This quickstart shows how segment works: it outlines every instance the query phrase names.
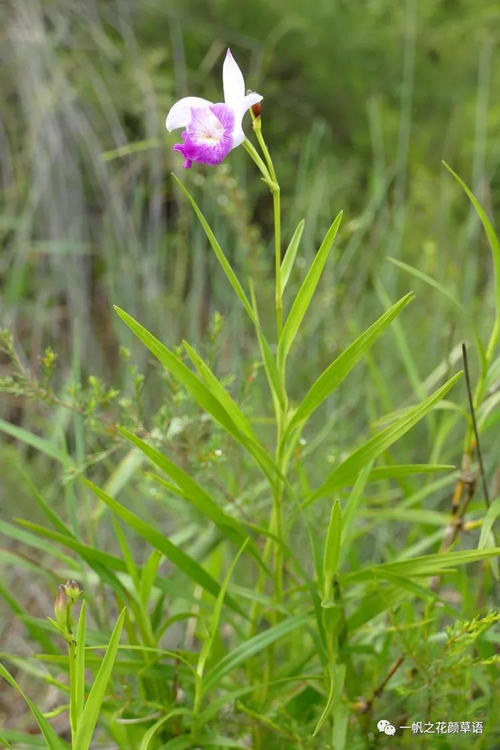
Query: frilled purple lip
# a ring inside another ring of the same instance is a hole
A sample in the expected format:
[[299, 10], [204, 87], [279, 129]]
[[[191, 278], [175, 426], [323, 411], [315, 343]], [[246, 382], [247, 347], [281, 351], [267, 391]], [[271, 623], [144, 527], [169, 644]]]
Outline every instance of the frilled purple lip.
[[231, 108], [222, 102], [210, 106], [191, 109], [191, 118], [181, 136], [184, 142], [173, 146], [173, 150], [180, 152], [184, 157], [184, 168], [190, 168], [194, 162], [210, 165], [216, 165], [222, 162], [234, 146], [233, 139], [233, 133], [235, 121], [235, 115]]

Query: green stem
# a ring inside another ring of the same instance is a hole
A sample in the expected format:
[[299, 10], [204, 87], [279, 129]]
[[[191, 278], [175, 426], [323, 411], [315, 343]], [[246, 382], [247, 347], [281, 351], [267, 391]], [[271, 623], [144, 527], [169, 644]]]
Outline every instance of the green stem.
[[76, 700], [76, 677], [75, 673], [76, 659], [76, 642], [72, 639], [68, 644], [69, 673], [70, 695], [70, 723], [72, 740], [73, 742], [77, 731], [77, 717], [76, 713], [77, 709]]
[[[252, 115], [254, 131], [263, 155], [263, 160], [252, 144], [246, 139], [243, 144], [247, 152], [256, 165], [270, 191], [273, 201], [275, 276], [275, 304], [277, 337], [279, 342], [283, 326], [282, 286], [281, 281], [281, 219], [280, 190], [273, 163], [261, 131], [261, 118]], [[273, 557], [274, 600], [279, 606], [283, 597], [283, 573], [284, 561], [282, 544], [283, 540], [283, 482], [279, 480], [272, 483], [273, 502], [268, 530], [276, 536], [279, 542], [268, 537], [264, 546], [263, 561], [266, 565]], [[275, 400], [276, 426], [276, 443], [275, 464], [284, 475], [287, 464], [283, 442], [286, 423], [286, 412]], [[267, 649], [266, 662], [261, 699], [265, 703], [268, 681], [272, 673], [273, 649]], [[259, 616], [259, 604], [253, 601], [251, 609], [249, 638], [256, 634]], [[257, 592], [263, 593], [266, 581], [265, 575], [260, 569], [256, 587]], [[274, 608], [269, 617], [273, 625], [278, 623], [278, 609]], [[279, 373], [283, 385], [286, 377], [282, 368]], [[249, 681], [255, 679], [249, 663]]]
[[253, 118], [253, 128], [258, 142], [264, 156], [271, 179], [271, 184], [269, 185], [273, 200], [274, 229], [275, 245], [275, 302], [278, 340], [280, 339], [283, 323], [282, 291], [281, 284], [281, 220], [280, 197], [280, 189], [273, 163], [262, 133], [260, 116]]

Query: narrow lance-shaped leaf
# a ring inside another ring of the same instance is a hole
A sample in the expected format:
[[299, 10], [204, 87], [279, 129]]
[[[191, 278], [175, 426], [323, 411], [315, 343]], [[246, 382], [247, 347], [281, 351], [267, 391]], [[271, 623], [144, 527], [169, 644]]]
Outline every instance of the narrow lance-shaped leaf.
[[[232, 562], [223, 582], [212, 613], [209, 628], [208, 636], [204, 641], [202, 648], [200, 652], [196, 669], [196, 697], [198, 702], [201, 697], [201, 689], [203, 676], [206, 663], [216, 636], [225, 596], [229, 582], [235, 567], [248, 541], [245, 541]], [[197, 704], [196, 708], [200, 708]]]
[[328, 699], [324, 709], [316, 725], [312, 736], [315, 737], [318, 733], [323, 725], [335, 704], [340, 701], [345, 678], [346, 668], [344, 664], [332, 664], [329, 666], [330, 672], [330, 683]]
[[118, 618], [112, 633], [104, 656], [92, 686], [83, 711], [81, 715], [77, 732], [73, 745], [80, 750], [87, 750], [89, 748], [104, 698], [106, 689], [111, 676], [113, 667], [115, 660], [126, 610], [123, 609]]
[[[113, 512], [150, 544], [161, 552], [183, 572], [196, 583], [215, 597], [219, 594], [220, 586], [197, 562], [169, 540], [159, 531], [129, 510], [115, 499], [105, 493], [97, 486], [88, 480], [84, 479], [85, 484], [104, 502], [110, 507]], [[243, 615], [241, 608], [226, 595], [226, 604]]]
[[418, 474], [423, 474], [434, 473], [444, 471], [454, 471], [456, 467], [454, 465], [436, 464], [397, 464], [393, 465], [383, 465], [373, 468], [370, 473], [368, 479], [369, 482], [390, 479], [388, 478], [397, 479]]
[[455, 171], [444, 161], [442, 161], [445, 167], [461, 186], [469, 198], [474, 208], [480, 219], [486, 233], [492, 253], [494, 269], [496, 309], [497, 327], [500, 319], [500, 242], [486, 213], [477, 199], [471, 190]]
[[10, 423], [0, 418], [0, 430], [20, 441], [32, 447], [50, 457], [58, 461], [64, 466], [68, 466], [72, 463], [69, 456], [58, 448], [52, 442], [26, 430], [26, 429]]
[[467, 550], [455, 552], [439, 553], [394, 562], [384, 563], [378, 566], [371, 566], [346, 575], [343, 579], [344, 584], [372, 578], [379, 575], [383, 577], [392, 574], [402, 577], [411, 577], [432, 576], [450, 569], [454, 566], [466, 564], [493, 557], [498, 557], [500, 553], [500, 547], [477, 550]]
[[314, 259], [293, 303], [280, 337], [278, 348], [278, 361], [282, 367], [287, 356], [316, 288], [342, 219], [342, 212], [340, 212], [330, 227]]
[[400, 418], [383, 431], [376, 435], [355, 451], [337, 467], [333, 471], [323, 483], [306, 501], [304, 505], [308, 505], [319, 498], [329, 494], [353, 482], [360, 471], [367, 463], [381, 454], [408, 431], [440, 401], [453, 386], [461, 376], [463, 372], [459, 372], [449, 380], [439, 389], [415, 407], [409, 410]]
[[331, 599], [333, 591], [333, 579], [337, 572], [340, 554], [340, 548], [342, 521], [341, 507], [340, 500], [336, 499], [332, 507], [328, 529], [324, 547], [323, 566], [323, 599], [325, 602]]
[[58, 737], [50, 724], [36, 705], [25, 693], [6, 668], [0, 663], [0, 677], [3, 677], [12, 687], [16, 689], [23, 698], [29, 707], [38, 725], [47, 744], [48, 750], [66, 750], [69, 746]]
[[125, 311], [115, 306], [116, 312], [133, 332], [157, 358], [188, 391], [196, 402], [209, 414], [241, 445], [246, 448], [269, 479], [273, 481], [277, 475], [274, 463], [265, 449], [256, 441], [238, 428], [226, 410], [206, 385], [176, 356], [161, 342], [143, 326]]
[[86, 629], [86, 602], [83, 601], [80, 611], [77, 630], [75, 656], [74, 685], [71, 685], [71, 710], [73, 717], [72, 726], [78, 727], [84, 707], [85, 679], [85, 651]]
[[305, 626], [309, 618], [308, 614], [291, 616], [284, 620], [277, 625], [272, 627], [242, 643], [224, 657], [207, 672], [203, 685], [203, 692], [205, 693], [212, 687], [219, 683], [222, 678], [239, 664], [291, 632]]
[[311, 415], [340, 384], [366, 353], [385, 329], [399, 313], [413, 298], [414, 294], [410, 292], [393, 305], [330, 364], [311, 387], [290, 421], [287, 432], [290, 433], [295, 428], [305, 422]]
[[438, 291], [450, 301], [455, 307], [459, 309], [461, 313], [465, 314], [465, 309], [450, 291], [444, 286], [432, 277], [426, 274], [419, 269], [414, 267], [409, 264], [389, 256], [386, 258], [396, 266], [406, 271]]
[[187, 341], [182, 341], [183, 345], [200, 376], [212, 393], [230, 416], [237, 428], [247, 435], [253, 440], [257, 442], [257, 438], [248, 420], [239, 407], [209, 367], [195, 349], [189, 345]]
[[177, 176], [172, 173], [174, 179], [190, 202], [200, 222], [212, 248], [226, 276], [246, 311], [253, 323], [255, 323], [254, 313], [247, 297], [237, 277], [225, 255], [213, 232], [199, 207], [191, 194]]
[[248, 537], [248, 532], [239, 524], [237, 520], [223, 512], [207, 492], [184, 471], [164, 455], [125, 428], [120, 427], [119, 432], [142, 451], [151, 461], [175, 481], [181, 490], [179, 494], [187, 500], [201, 513], [212, 521], [222, 532], [226, 536], [239, 545]]
[[298, 248], [303, 232], [305, 224], [305, 220], [303, 218], [298, 224], [293, 234], [284, 256], [281, 266], [281, 293], [282, 295], [285, 289], [296, 258]]

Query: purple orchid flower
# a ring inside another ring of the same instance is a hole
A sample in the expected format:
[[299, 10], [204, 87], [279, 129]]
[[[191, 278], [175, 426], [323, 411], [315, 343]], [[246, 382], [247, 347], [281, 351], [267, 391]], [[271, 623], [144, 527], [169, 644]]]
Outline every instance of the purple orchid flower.
[[174, 145], [173, 149], [180, 152], [184, 157], [184, 168], [190, 168], [193, 162], [214, 165], [221, 163], [230, 151], [242, 143], [245, 137], [242, 128], [242, 119], [248, 109], [262, 100], [262, 96], [253, 92], [246, 95], [243, 75], [228, 48], [223, 67], [223, 77], [224, 103], [213, 103], [200, 97], [184, 97], [173, 105], [166, 118], [166, 127], [168, 131], [183, 127], [182, 137], [184, 142]]

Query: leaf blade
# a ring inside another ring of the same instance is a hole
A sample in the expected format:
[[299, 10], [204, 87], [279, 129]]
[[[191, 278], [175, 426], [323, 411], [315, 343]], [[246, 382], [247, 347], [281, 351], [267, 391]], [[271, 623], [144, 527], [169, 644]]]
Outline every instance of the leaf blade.
[[324, 496], [349, 484], [356, 476], [362, 467], [382, 453], [410, 429], [437, 404], [452, 387], [461, 376], [462, 371], [450, 378], [447, 382], [419, 404], [411, 409], [387, 428], [376, 435], [352, 453], [337, 467], [333, 471], [322, 484], [304, 503], [304, 507]]
[[278, 360], [281, 370], [291, 347], [318, 283], [322, 272], [340, 225], [343, 212], [339, 212], [328, 230], [299, 290], [289, 313], [281, 334], [278, 346]]

